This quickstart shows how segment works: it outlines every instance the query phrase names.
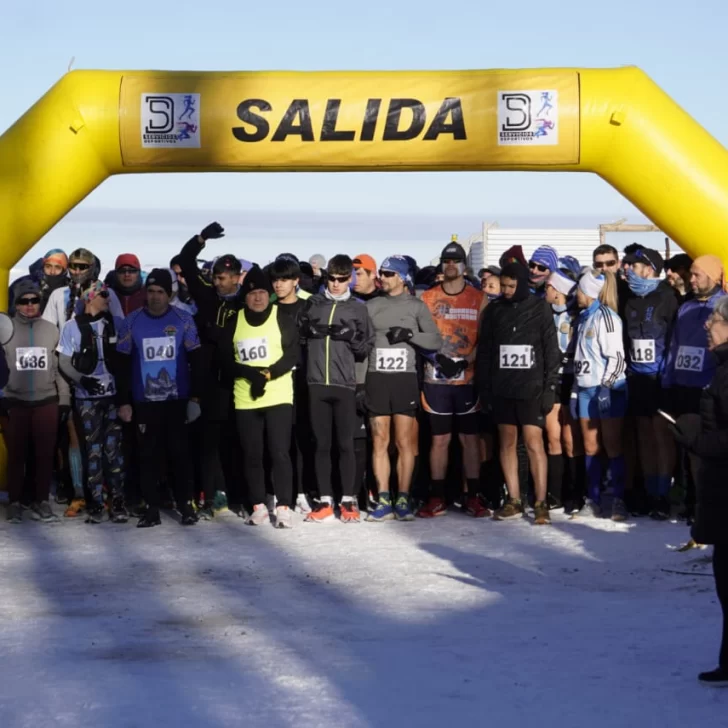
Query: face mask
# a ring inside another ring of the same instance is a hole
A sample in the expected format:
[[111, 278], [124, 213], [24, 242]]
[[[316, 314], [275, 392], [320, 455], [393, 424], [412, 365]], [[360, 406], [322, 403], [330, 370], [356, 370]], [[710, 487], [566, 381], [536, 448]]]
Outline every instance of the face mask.
[[496, 300], [500, 298], [500, 294], [488, 293], [486, 295], [489, 302]]
[[567, 309], [567, 304], [552, 304], [552, 310], [557, 313], [562, 313], [566, 311]]
[[627, 272], [627, 283], [632, 293], [640, 297], [644, 297], [655, 291], [661, 282], [659, 278], [654, 278], [646, 279], [639, 276], [630, 268]]

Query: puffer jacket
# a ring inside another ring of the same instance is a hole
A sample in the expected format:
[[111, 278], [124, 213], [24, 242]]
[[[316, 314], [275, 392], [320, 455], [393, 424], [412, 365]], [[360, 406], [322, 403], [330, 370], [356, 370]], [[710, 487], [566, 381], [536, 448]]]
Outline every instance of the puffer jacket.
[[373, 327], [365, 304], [352, 297], [344, 301], [332, 301], [323, 294], [317, 294], [308, 299], [306, 307], [301, 316], [301, 322], [307, 318], [314, 327], [321, 329], [333, 325], [340, 326], [344, 325], [355, 329], [358, 333], [352, 342], [333, 339], [329, 336], [307, 339], [307, 383], [345, 387], [353, 390], [357, 386], [356, 363], [366, 359], [374, 343], [375, 337]]

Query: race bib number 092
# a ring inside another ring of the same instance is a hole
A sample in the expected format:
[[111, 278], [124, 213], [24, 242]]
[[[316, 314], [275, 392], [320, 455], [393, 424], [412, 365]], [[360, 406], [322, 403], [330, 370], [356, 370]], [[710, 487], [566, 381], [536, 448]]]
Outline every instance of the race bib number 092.
[[267, 359], [268, 355], [268, 347], [267, 338], [255, 338], [253, 339], [247, 339], [236, 342], [237, 349], [240, 360], [243, 364]]
[[407, 372], [407, 360], [408, 350], [404, 348], [388, 349], [383, 349], [377, 348], [376, 353], [376, 371], [381, 372]]
[[534, 352], [532, 345], [500, 345], [500, 369], [529, 369], [534, 367]]
[[46, 347], [20, 347], [16, 349], [16, 367], [18, 371], [44, 371], [48, 369], [48, 356]]
[[143, 357], [145, 362], [160, 362], [171, 361], [176, 358], [176, 341], [175, 337], [159, 337], [155, 338], [147, 338], [143, 339]]

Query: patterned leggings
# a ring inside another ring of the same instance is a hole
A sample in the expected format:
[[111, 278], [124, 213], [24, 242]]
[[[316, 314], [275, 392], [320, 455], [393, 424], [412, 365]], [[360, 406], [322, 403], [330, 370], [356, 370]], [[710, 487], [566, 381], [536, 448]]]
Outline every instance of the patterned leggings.
[[104, 398], [93, 400], [76, 400], [76, 409], [82, 422], [82, 432], [87, 455], [87, 464], [88, 486], [93, 502], [97, 505], [103, 505], [103, 486], [105, 480], [112, 498], [123, 497], [124, 471], [124, 461], [122, 447], [122, 424], [118, 417], [117, 410], [113, 400]]

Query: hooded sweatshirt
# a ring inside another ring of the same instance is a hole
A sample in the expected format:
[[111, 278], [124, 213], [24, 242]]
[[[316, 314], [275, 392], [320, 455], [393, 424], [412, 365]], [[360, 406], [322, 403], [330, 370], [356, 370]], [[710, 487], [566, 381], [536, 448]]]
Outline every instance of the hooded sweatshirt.
[[59, 371], [57, 357], [55, 352], [59, 339], [59, 331], [54, 325], [41, 318], [30, 319], [17, 312], [14, 319], [15, 332], [10, 342], [3, 346], [10, 371], [9, 381], [4, 391], [4, 401], [10, 406], [36, 406], [56, 401], [62, 406], [70, 405], [70, 394], [68, 384]]

